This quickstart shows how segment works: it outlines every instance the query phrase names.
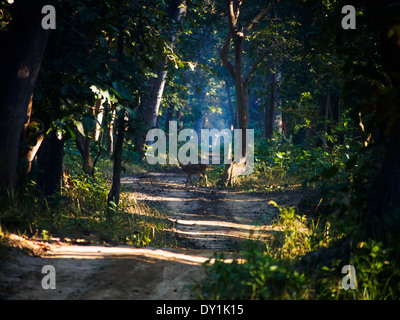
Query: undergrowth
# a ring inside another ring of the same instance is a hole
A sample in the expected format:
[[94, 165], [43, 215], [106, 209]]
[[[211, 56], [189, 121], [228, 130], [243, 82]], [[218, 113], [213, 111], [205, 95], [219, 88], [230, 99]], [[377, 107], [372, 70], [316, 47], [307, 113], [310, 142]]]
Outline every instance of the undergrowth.
[[[279, 208], [280, 214], [273, 224], [274, 229], [273, 236], [264, 242], [249, 241], [243, 246], [240, 257], [232, 262], [226, 262], [223, 254], [214, 253], [214, 259], [204, 263], [206, 278], [202, 281], [198, 282], [191, 288], [198, 299], [222, 300], [275, 299], [279, 300], [286, 299], [336, 299], [353, 300], [388, 299], [396, 300], [400, 298], [400, 272], [398, 262], [391, 258], [392, 249], [384, 247], [382, 243], [371, 240], [358, 243], [351, 253], [349, 258], [344, 255], [330, 259], [325, 257], [322, 248], [330, 248], [341, 242], [345, 235], [338, 230], [333, 230], [329, 221], [321, 224], [298, 214], [297, 209], [292, 207], [287, 208], [271, 203]], [[348, 274], [340, 272], [345, 265], [354, 266], [356, 272], [355, 277], [355, 289], [345, 289], [342, 284], [343, 279]], [[320, 264], [304, 264], [308, 255], [319, 255]]]
[[[119, 205], [108, 207], [107, 196], [111, 186], [110, 178], [112, 170], [111, 161], [107, 160], [100, 160], [93, 176], [83, 173], [80, 163], [80, 158], [70, 151], [65, 157], [65, 166], [68, 173], [67, 183], [63, 185], [59, 192], [49, 197], [43, 197], [33, 181], [27, 184], [25, 188], [2, 199], [0, 214], [1, 237], [10, 232], [33, 237], [48, 241], [56, 239], [89, 243], [123, 243], [135, 246], [166, 246], [175, 240], [167, 236], [165, 231], [169, 223], [164, 212], [160, 208], [152, 207], [139, 202], [132, 196], [124, 193], [122, 188], [121, 196]], [[139, 166], [125, 164], [125, 173], [138, 173], [143, 169]]]

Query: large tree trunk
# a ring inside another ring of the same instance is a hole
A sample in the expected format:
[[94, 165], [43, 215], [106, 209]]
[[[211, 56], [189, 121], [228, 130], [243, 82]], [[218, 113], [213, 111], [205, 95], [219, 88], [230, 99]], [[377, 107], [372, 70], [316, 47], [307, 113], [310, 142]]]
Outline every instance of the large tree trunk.
[[[155, 69], [155, 73], [157, 74], [157, 78], [151, 78], [149, 81], [149, 85], [150, 91], [146, 97], [144, 97], [139, 107], [140, 114], [145, 124], [145, 130], [142, 131], [137, 139], [138, 149], [141, 158], [144, 158], [145, 154], [146, 139], [147, 131], [156, 126], [160, 106], [167, 74], [166, 68], [168, 61], [166, 57], [165, 59], [159, 62]], [[176, 24], [182, 22], [186, 14], [185, 0], [170, 0], [167, 10], [167, 14]], [[176, 25], [172, 30], [170, 39], [172, 49], [175, 45], [178, 34], [178, 29]]]
[[[254, 24], [262, 18], [273, 8], [274, 4], [272, 4], [261, 10], [259, 14], [252, 20], [246, 28], [242, 28], [239, 32], [238, 18], [239, 18], [242, 1], [227, 0], [227, 4], [229, 31], [226, 40], [220, 52], [221, 59], [224, 65], [232, 77], [235, 83], [238, 121], [239, 127], [242, 131], [242, 156], [246, 158], [246, 148], [247, 144], [246, 129], [248, 129], [248, 86], [251, 77], [268, 53], [266, 50], [255, 63], [252, 68], [248, 73], [246, 77], [243, 76], [242, 45], [248, 33], [252, 28]], [[232, 64], [228, 55], [229, 48], [232, 41], [234, 46], [234, 63]]]
[[[112, 186], [110, 191], [108, 195], [108, 208], [111, 208], [111, 202], [114, 202], [115, 206], [119, 204], [120, 194], [120, 186], [122, 163], [123, 142], [124, 142], [126, 126], [125, 117], [126, 111], [122, 110], [116, 117], [115, 121], [116, 131], [117, 129], [116, 137], [116, 141], [113, 156], [114, 163], [113, 168], [113, 175]], [[124, 38], [124, 31], [122, 27], [122, 15], [121, 11], [122, 5], [123, 0], [118, 0], [117, 4], [117, 8], [119, 15], [119, 23], [120, 27], [119, 29], [117, 50], [118, 50], [119, 73], [122, 79], [123, 77], [123, 71], [122, 64], [124, 56], [123, 48], [125, 39]]]
[[239, 129], [242, 129], [242, 154], [244, 158], [246, 155], [246, 131], [248, 128], [248, 83], [244, 83], [243, 78], [243, 73], [242, 50], [242, 45], [244, 38], [243, 34], [238, 33], [234, 41], [235, 71], [234, 82], [235, 80], [236, 96], [238, 117]]
[[145, 130], [141, 133], [138, 141], [139, 153], [141, 158], [144, 158], [145, 153], [146, 137], [147, 131], [155, 127], [157, 122], [158, 113], [165, 84], [165, 79], [168, 71], [165, 70], [167, 63], [166, 59], [159, 64], [156, 73], [158, 78], [152, 78], [149, 82], [150, 91], [149, 96], [144, 98], [140, 105], [139, 109], [141, 112], [141, 116], [144, 121], [145, 125]]
[[[242, 49], [243, 42], [255, 23], [265, 16], [274, 5], [272, 4], [261, 10], [257, 16], [252, 20], [246, 28], [239, 29], [238, 18], [239, 18], [242, 1], [227, 0], [227, 4], [229, 31], [225, 42], [220, 51], [220, 56], [224, 65], [234, 80], [236, 92], [236, 97], [238, 120], [239, 129], [241, 129], [241, 156], [241, 160], [237, 163], [234, 161], [225, 167], [223, 178], [226, 185], [231, 184], [233, 173], [239, 174], [243, 172], [247, 161], [248, 148], [247, 143], [248, 115], [248, 88], [250, 79], [260, 64], [268, 54], [268, 51], [265, 51], [254, 64], [248, 74], [244, 78], [243, 71]], [[234, 63], [232, 64], [228, 55], [229, 48], [232, 41], [234, 49]]]
[[41, 9], [49, 1], [16, 0], [11, 8], [13, 19], [7, 32], [0, 35], [0, 68], [1, 72], [0, 83], [0, 151], [0, 194], [6, 194], [7, 190], [13, 190], [16, 184], [18, 151], [20, 143], [21, 133], [27, 120], [27, 112], [38, 74], [45, 49], [49, 32], [43, 29], [41, 25], [42, 14]]
[[[399, 241], [400, 215], [400, 121], [399, 112], [400, 114], [400, 61], [398, 58], [400, 55], [400, 35], [396, 34], [389, 38], [388, 32], [395, 24], [398, 18], [394, 10], [391, 17], [387, 17], [381, 20], [380, 33], [380, 51], [382, 64], [385, 71], [391, 82], [392, 86], [390, 99], [380, 99], [377, 108], [377, 121], [380, 134], [387, 139], [380, 139], [388, 141], [385, 157], [371, 193], [368, 198], [367, 214], [363, 221], [368, 236], [377, 239], [383, 240], [390, 246], [398, 246]], [[381, 146], [377, 145], [378, 151]]]
[[48, 136], [46, 136], [38, 152], [37, 159], [37, 172], [38, 170], [37, 183], [39, 188], [42, 192], [44, 196], [52, 195], [53, 194], [60, 190], [62, 176], [63, 170], [63, 154], [64, 142], [58, 139], [55, 133], [51, 132]]
[[381, 239], [392, 245], [396, 243], [400, 238], [398, 234], [400, 226], [400, 149], [400, 127], [389, 136], [389, 143], [386, 151], [387, 153], [371, 194], [369, 200], [366, 217], [363, 222], [366, 226], [365, 230], [368, 236], [377, 239]]

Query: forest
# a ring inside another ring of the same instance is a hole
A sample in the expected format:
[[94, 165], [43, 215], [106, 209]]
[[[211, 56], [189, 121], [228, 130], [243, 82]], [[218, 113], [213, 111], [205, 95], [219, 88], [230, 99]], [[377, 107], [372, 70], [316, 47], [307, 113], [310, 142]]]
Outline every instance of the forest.
[[[348, 0], [138, 0], [0, 0], [0, 300], [38, 299], [317, 300], [399, 300], [400, 293], [400, 1]], [[46, 278], [42, 267], [50, 265], [55, 271], [54, 278]], [[203, 137], [204, 130], [213, 134]], [[51, 281], [58, 283], [54, 291]]]

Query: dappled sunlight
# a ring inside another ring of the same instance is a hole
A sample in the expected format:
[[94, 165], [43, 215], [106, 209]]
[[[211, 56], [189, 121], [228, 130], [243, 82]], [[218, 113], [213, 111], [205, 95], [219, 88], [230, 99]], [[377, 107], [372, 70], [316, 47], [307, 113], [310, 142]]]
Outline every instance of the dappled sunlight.
[[[127, 189], [126, 196], [138, 203], [145, 203], [150, 206], [160, 207], [166, 212], [164, 217], [172, 223], [172, 227], [167, 227], [166, 231], [175, 237], [187, 247], [201, 249], [230, 252], [239, 248], [240, 244], [247, 240], [258, 241], [265, 241], [271, 238], [272, 231], [282, 233], [283, 229], [270, 225], [279, 210], [268, 203], [272, 198], [276, 203], [288, 202], [289, 195], [282, 195], [278, 193], [271, 194], [212, 188], [194, 187], [188, 189], [184, 188], [184, 178], [181, 174], [169, 173], [147, 173], [149, 174], [123, 179]], [[298, 196], [294, 192], [292, 201], [297, 201]]]
[[269, 230], [279, 231], [278, 229], [272, 226], [265, 225], [261, 226], [243, 224], [225, 221], [207, 220], [187, 220], [179, 219], [177, 220], [169, 219], [177, 225], [189, 226], [193, 228], [189, 230], [180, 230], [180, 228], [175, 228], [174, 232], [180, 235], [184, 235], [189, 236], [198, 240], [210, 240], [214, 238], [216, 240], [226, 238], [234, 238], [243, 240], [250, 239], [264, 240], [270, 236]]
[[[89, 246], [67, 246], [63, 245], [59, 246], [53, 245], [50, 251], [42, 256], [43, 258], [52, 259], [131, 259], [138, 259], [150, 263], [155, 263], [159, 260], [164, 261], [168, 261], [182, 263], [192, 265], [200, 265], [210, 259], [213, 264], [213, 259], [205, 254], [203, 256], [196, 251], [196, 255], [180, 253], [165, 249], [145, 248], [115, 247]], [[232, 262], [232, 259], [225, 259], [227, 263]]]
[[[176, 230], [175, 232], [178, 234], [182, 235], [186, 235], [197, 238], [195, 239], [198, 240], [204, 240], [208, 241], [212, 240], [219, 241], [221, 237], [228, 237], [240, 239], [249, 239], [251, 238], [249, 234], [241, 231], [236, 231], [238, 230], [228, 232], [218, 231], [188, 231]], [[265, 237], [264, 235], [260, 235], [256, 238], [260, 239]], [[214, 239], [210, 239], [210, 237], [214, 237]]]
[[214, 226], [219, 227], [234, 228], [248, 230], [258, 231], [265, 230], [270, 230], [274, 229], [270, 226], [263, 226], [249, 225], [236, 223], [225, 221], [218, 221], [212, 220], [214, 221], [194, 220], [185, 220], [180, 219], [176, 220], [170, 220], [180, 224], [191, 225], [199, 225]]
[[[163, 201], [176, 201], [189, 202], [195, 200], [201, 200], [208, 201], [208, 199], [204, 198], [183, 198], [179, 197], [167, 196], [163, 195], [162, 200]], [[159, 197], [150, 195], [142, 194], [138, 195], [138, 194], [134, 197], [138, 200], [155, 201], [160, 201]]]

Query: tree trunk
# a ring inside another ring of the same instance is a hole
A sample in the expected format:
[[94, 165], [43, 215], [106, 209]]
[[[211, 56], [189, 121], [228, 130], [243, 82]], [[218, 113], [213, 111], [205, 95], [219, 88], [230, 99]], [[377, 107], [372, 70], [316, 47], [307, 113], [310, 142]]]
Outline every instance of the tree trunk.
[[49, 1], [40, 1], [16, 0], [12, 8], [13, 19], [10, 24], [9, 31], [0, 35], [0, 42], [2, 47], [0, 51], [0, 68], [1, 72], [0, 83], [0, 151], [0, 193], [5, 194], [15, 188], [16, 183], [18, 151], [24, 124], [27, 120], [27, 111], [34, 88], [45, 49], [49, 32], [43, 29], [41, 25], [42, 14], [40, 9]]
[[119, 205], [120, 193], [120, 181], [121, 177], [122, 161], [123, 143], [125, 135], [125, 124], [124, 113], [121, 113], [116, 120], [117, 130], [115, 147], [113, 155], [114, 164], [113, 168], [113, 172], [112, 187], [108, 195], [108, 206], [111, 207], [111, 200], [115, 205]]
[[[247, 140], [248, 118], [248, 87], [250, 79], [260, 64], [268, 54], [266, 50], [255, 63], [251, 69], [245, 77], [243, 76], [242, 45], [248, 33], [256, 22], [263, 18], [274, 5], [273, 3], [260, 11], [258, 15], [254, 18], [246, 28], [242, 28], [238, 31], [238, 22], [242, 1], [236, 1], [236, 8], [233, 0], [227, 0], [227, 4], [229, 31], [224, 44], [220, 51], [220, 56], [225, 67], [233, 78], [235, 84], [238, 121], [238, 125], [241, 130], [241, 155], [242, 159], [240, 163], [233, 162], [225, 167], [223, 176], [226, 180], [225, 184], [231, 183], [232, 172], [238, 167], [243, 166], [247, 161]], [[229, 48], [232, 41], [233, 41], [234, 51], [234, 63], [232, 64], [228, 55]]]
[[225, 80], [225, 84], [227, 95], [228, 103], [230, 114], [230, 119], [231, 131], [233, 132], [234, 129], [237, 128], [237, 114], [236, 110], [234, 110], [232, 103], [232, 102], [229, 85], [227, 80]]
[[37, 161], [38, 176], [37, 177], [37, 184], [39, 188], [42, 192], [44, 196], [48, 196], [53, 194], [60, 190], [62, 176], [63, 170], [63, 156], [64, 142], [58, 139], [55, 133], [51, 132], [48, 136], [45, 137], [38, 152]]
[[280, 77], [281, 75], [279, 69], [277, 71], [271, 74], [271, 83], [270, 88], [271, 91], [269, 108], [268, 108], [266, 124], [267, 124], [266, 133], [266, 138], [271, 139], [273, 136], [274, 131], [278, 132], [278, 133], [282, 134], [282, 113], [280, 109], [279, 88]]
[[167, 73], [165, 69], [167, 65], [167, 61], [165, 60], [159, 63], [156, 74], [158, 78], [151, 78], [149, 81], [150, 92], [148, 97], [143, 98], [139, 108], [141, 112], [141, 116], [144, 121], [145, 125], [145, 129], [140, 135], [138, 141], [139, 153], [141, 158], [144, 158], [145, 154], [146, 138], [147, 131], [155, 127], [156, 126], [159, 109], [164, 88], [165, 84], [165, 80]]
[[26, 155], [25, 160], [26, 160], [28, 164], [25, 174], [29, 174], [31, 170], [32, 163], [35, 157], [43, 142], [44, 138], [44, 134], [40, 134], [37, 138], [36, 143], [33, 147], [32, 146]]
[[271, 77], [271, 92], [269, 109], [268, 118], [269, 120], [267, 130], [267, 138], [270, 139], [273, 137], [274, 123], [274, 118], [276, 103], [276, 74], [272, 72]]
[[247, 142], [246, 131], [248, 128], [248, 83], [244, 83], [243, 78], [243, 73], [242, 50], [242, 44], [245, 37], [238, 35], [234, 41], [235, 53], [235, 75], [234, 79], [235, 83], [236, 93], [237, 108], [239, 129], [243, 130], [242, 131], [242, 156], [246, 158], [246, 150]]
[[[399, 234], [400, 222], [400, 116], [399, 118], [400, 108], [400, 62], [398, 58], [400, 55], [400, 36], [397, 34], [389, 38], [388, 33], [399, 17], [395, 10], [392, 15], [381, 20], [380, 33], [380, 43], [379, 45], [382, 65], [391, 82], [391, 96], [387, 93], [383, 93], [385, 99], [380, 99], [377, 105], [377, 122], [380, 134], [386, 139], [379, 139], [388, 141], [386, 149], [386, 153], [372, 191], [368, 198], [368, 203], [366, 216], [362, 221], [368, 237], [382, 240], [389, 246], [398, 246], [400, 238]], [[379, 151], [380, 145], [374, 147]], [[396, 255], [400, 254], [397, 250]]]
[[[227, 0], [227, 6], [229, 30], [226, 41], [220, 51], [220, 56], [224, 65], [234, 80], [236, 92], [236, 97], [238, 120], [239, 127], [242, 131], [242, 156], [246, 158], [246, 150], [247, 142], [246, 131], [248, 128], [248, 87], [250, 79], [260, 64], [267, 55], [269, 51], [265, 51], [255, 63], [245, 78], [243, 75], [242, 45], [248, 33], [252, 28], [254, 24], [262, 18], [272, 9], [275, 4], [271, 4], [267, 7], [261, 10], [259, 14], [252, 20], [246, 28], [241, 28], [241, 31], [238, 30], [238, 20], [242, 2], [240, 1], [236, 1], [236, 8], [233, 0]], [[234, 63], [232, 64], [228, 56], [229, 47], [232, 41], [234, 46]]]
[[265, 103], [264, 106], [265, 106], [262, 111], [263, 117], [263, 134], [266, 139], [269, 139], [269, 103]]
[[400, 154], [400, 131], [398, 127], [397, 131], [392, 132], [390, 136], [385, 158], [375, 183], [373, 190], [370, 195], [368, 205], [366, 217], [363, 219], [364, 229], [368, 237], [383, 240], [389, 245], [397, 244], [399, 239], [398, 231], [400, 227]]
[[29, 127], [31, 123], [31, 116], [33, 101], [33, 96], [32, 94], [30, 101], [27, 112], [27, 120], [23, 127], [20, 143], [19, 150], [18, 169], [17, 167], [18, 175], [17, 184], [22, 183], [27, 176], [31, 170], [31, 165], [33, 160], [43, 141], [44, 137], [44, 126], [42, 122], [38, 120], [32, 120], [36, 123], [40, 123], [41, 127], [34, 133], [29, 132]]
[[280, 92], [280, 86], [281, 72], [278, 65], [276, 73], [274, 75], [274, 104], [273, 125], [273, 130], [279, 134], [281, 135], [283, 131], [283, 123], [281, 107]]
[[[155, 70], [158, 78], [151, 78], [149, 81], [149, 85], [150, 91], [147, 97], [144, 97], [139, 107], [140, 114], [145, 123], [145, 130], [142, 131], [137, 139], [138, 149], [140, 157], [144, 158], [145, 154], [146, 138], [147, 131], [156, 126], [159, 109], [164, 89], [167, 72], [166, 68], [168, 61], [167, 58], [159, 62]], [[168, 17], [174, 20], [174, 23], [178, 23], [182, 22], [186, 14], [185, 0], [170, 0], [167, 12]], [[178, 34], [178, 28], [175, 26], [172, 30], [170, 39], [172, 49], [175, 45]]]
[[104, 111], [105, 115], [103, 119], [103, 123], [102, 125], [104, 132], [104, 138], [106, 147], [105, 150], [108, 157], [112, 156], [111, 155], [114, 151], [114, 127], [115, 111], [112, 112], [110, 116], [112, 117], [108, 118], [109, 110], [107, 106]]
[[78, 149], [82, 157], [82, 166], [84, 173], [88, 173], [92, 172], [93, 168], [93, 162], [90, 155], [90, 139], [87, 137], [82, 136], [80, 132], [76, 130], [75, 135], [75, 141]]
[[[125, 136], [125, 117], [126, 111], [124, 110], [117, 114], [115, 120], [116, 132], [116, 141], [113, 156], [114, 163], [113, 168], [113, 175], [112, 186], [110, 191], [108, 195], [108, 206], [109, 210], [112, 207], [111, 202], [113, 202], [116, 206], [119, 204], [120, 194], [120, 185], [122, 164], [122, 160], [123, 144]], [[124, 31], [121, 25], [122, 15], [121, 11], [122, 5], [123, 0], [118, 0], [117, 5], [118, 10], [119, 14], [119, 19], [118, 17], [120, 28], [119, 26], [118, 43], [118, 54], [119, 70], [120, 77], [123, 78], [123, 71], [122, 64], [124, 56], [123, 48], [125, 39], [124, 38]], [[110, 213], [110, 210], [107, 211]]]
[[171, 103], [168, 107], [165, 120], [164, 131], [165, 131], [168, 136], [169, 134], [169, 123], [172, 119], [174, 107], [173, 103], [172, 105]]

